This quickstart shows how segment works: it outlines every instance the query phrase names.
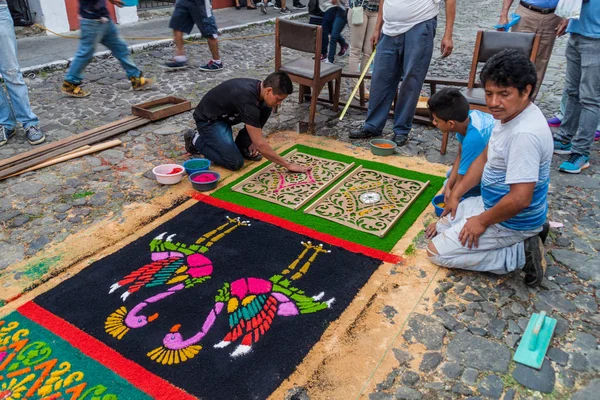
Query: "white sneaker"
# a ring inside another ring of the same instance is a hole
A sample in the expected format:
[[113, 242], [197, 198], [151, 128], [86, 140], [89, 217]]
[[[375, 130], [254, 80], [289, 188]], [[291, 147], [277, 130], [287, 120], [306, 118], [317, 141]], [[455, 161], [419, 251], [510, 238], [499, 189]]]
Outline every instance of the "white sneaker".
[[274, 7], [274, 3], [272, 1], [268, 1], [266, 4], [267, 7]]

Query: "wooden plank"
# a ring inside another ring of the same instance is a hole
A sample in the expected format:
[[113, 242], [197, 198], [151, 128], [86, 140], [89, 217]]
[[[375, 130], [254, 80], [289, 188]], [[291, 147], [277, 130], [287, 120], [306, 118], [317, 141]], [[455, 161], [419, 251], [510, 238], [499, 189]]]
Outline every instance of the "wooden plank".
[[316, 201], [304, 210], [304, 213], [310, 213], [316, 206], [318, 204], [325, 198], [327, 197], [337, 190], [349, 179], [355, 175], [362, 170], [363, 166], [361, 165], [357, 168], [350, 174], [343, 179], [342, 179], [328, 191]]
[[0, 169], [8, 166], [12, 166], [21, 162], [32, 159], [39, 155], [61, 147], [74, 141], [81, 138], [93, 135], [101, 131], [108, 129], [139, 119], [137, 116], [130, 116], [110, 123], [78, 134], [73, 135], [45, 145], [37, 147], [31, 150], [0, 161]]
[[153, 100], [149, 102], [139, 104], [132, 106], [132, 114], [154, 121], [187, 111], [191, 110], [191, 103], [190, 101], [172, 96], [168, 96], [160, 99]]
[[94, 145], [95, 146], [85, 146], [74, 151], [68, 153], [60, 157], [54, 158], [43, 163], [41, 163], [21, 171], [15, 173], [7, 177], [7, 178], [19, 175], [28, 172], [40, 169], [49, 166], [53, 165], [76, 158], [89, 154], [104, 150], [113, 147], [117, 146], [122, 144], [122, 140], [116, 139], [110, 141]]
[[74, 150], [83, 145], [89, 145], [100, 142], [109, 138], [146, 124], [150, 121], [142, 118], [137, 118], [137, 119], [124, 125], [105, 132], [100, 132], [90, 137], [89, 136], [85, 142], [72, 143], [46, 153], [32, 160], [29, 160], [17, 165], [4, 169], [0, 171], [0, 180], [6, 179], [6, 178], [15, 173], [31, 167], [40, 163], [45, 162], [59, 156], [63, 155], [67, 152]]

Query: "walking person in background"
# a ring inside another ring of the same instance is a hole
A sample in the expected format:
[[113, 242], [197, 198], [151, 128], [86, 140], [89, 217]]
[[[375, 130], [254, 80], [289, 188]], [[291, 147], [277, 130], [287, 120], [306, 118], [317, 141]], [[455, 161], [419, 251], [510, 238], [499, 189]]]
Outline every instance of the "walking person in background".
[[33, 145], [43, 143], [46, 137], [38, 125], [38, 118], [32, 111], [29, 101], [28, 90], [19, 67], [17, 55], [17, 44], [13, 26], [13, 21], [7, 5], [6, 0], [0, 0], [0, 73], [4, 80], [7, 93], [10, 98], [10, 103], [1, 85], [0, 89], [0, 146], [5, 145], [16, 133], [16, 124], [18, 120], [23, 126], [28, 142]]
[[[393, 133], [396, 144], [401, 147], [407, 143], [420, 94], [431, 60], [439, 10], [439, 0], [380, 0], [377, 23], [371, 40], [373, 45], [377, 47], [371, 83], [370, 98], [367, 117], [362, 129], [348, 135], [352, 139], [362, 139], [381, 136], [395, 95], [398, 93], [398, 100], [395, 105]], [[441, 42], [442, 57], [448, 57], [453, 51], [453, 30], [456, 8], [456, 0], [445, 0], [446, 22], [445, 32]], [[398, 90], [399, 83], [402, 79], [402, 84]]]
[[[101, 43], [109, 49], [124, 69], [133, 89], [140, 90], [150, 87], [153, 83], [152, 79], [145, 78], [133, 61], [126, 44], [121, 38], [115, 25], [110, 19], [105, 0], [79, 0], [79, 7], [81, 38], [77, 52], [65, 77], [61, 91], [65, 94], [72, 97], [87, 97], [90, 93], [82, 90], [80, 86], [83, 80], [83, 72], [93, 57], [97, 43]], [[119, 0], [108, 0], [118, 7], [123, 7], [123, 2]]]
[[[512, 28], [512, 32], [521, 32], [534, 33], [540, 35], [540, 40], [535, 63], [538, 81], [533, 97], [535, 99], [542, 84], [549, 61], [557, 35], [557, 28], [563, 19], [554, 13], [559, 0], [522, 0], [516, 10], [516, 13], [521, 17], [518, 23]], [[499, 25], [504, 25], [508, 23], [508, 12], [514, 0], [503, 0], [503, 5], [500, 17]]]
[[[548, 119], [548, 123], [550, 127], [560, 127], [565, 114], [567, 100], [568, 96], [564, 90], [562, 95], [560, 105], [559, 112], [552, 118]], [[600, 141], [600, 120], [599, 120], [594, 136], [594, 141]]]
[[173, 29], [176, 48], [176, 55], [164, 65], [170, 69], [179, 69], [187, 66], [188, 59], [185, 53], [183, 34], [188, 34], [192, 31], [194, 24], [197, 25], [203, 37], [207, 39], [208, 45], [212, 58], [206, 65], [200, 67], [200, 71], [209, 72], [221, 71], [223, 68], [223, 64], [220, 58], [218, 42], [218, 30], [212, 9], [211, 0], [176, 0], [175, 7], [169, 24], [169, 28]]
[[[349, 0], [348, 25], [349, 23], [351, 37], [350, 42], [350, 47], [349, 70], [353, 73], [360, 73], [366, 66], [373, 51], [373, 47], [371, 39], [377, 24], [377, 16], [379, 9], [379, 0]], [[352, 87], [356, 85], [357, 79], [351, 79]], [[365, 98], [369, 100], [369, 92], [365, 89]]]
[[341, 33], [347, 22], [345, 0], [319, 0], [319, 5], [324, 14], [322, 24], [322, 54], [321, 59], [325, 62], [333, 63], [334, 61], [337, 48], [338, 41], [341, 48], [337, 56], [343, 56], [347, 51], [349, 46], [341, 34]]
[[564, 92], [567, 96], [564, 117], [559, 131], [554, 137], [554, 154], [570, 154], [569, 159], [560, 164], [559, 171], [568, 173], [577, 174], [589, 167], [590, 152], [600, 117], [600, 0], [583, 0], [580, 16], [579, 20], [564, 20], [558, 30], [559, 35], [564, 34], [565, 30], [570, 33], [566, 51], [567, 66], [565, 87]]

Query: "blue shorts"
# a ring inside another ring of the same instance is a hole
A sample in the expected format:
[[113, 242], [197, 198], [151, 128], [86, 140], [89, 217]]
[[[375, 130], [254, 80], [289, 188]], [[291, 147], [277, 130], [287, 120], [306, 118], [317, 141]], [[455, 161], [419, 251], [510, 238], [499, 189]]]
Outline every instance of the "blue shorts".
[[206, 0], [177, 0], [176, 5], [169, 24], [169, 28], [188, 34], [192, 31], [194, 24], [197, 25], [203, 37], [208, 38], [217, 38], [218, 34], [218, 29], [212, 11], [212, 7], [210, 1]]

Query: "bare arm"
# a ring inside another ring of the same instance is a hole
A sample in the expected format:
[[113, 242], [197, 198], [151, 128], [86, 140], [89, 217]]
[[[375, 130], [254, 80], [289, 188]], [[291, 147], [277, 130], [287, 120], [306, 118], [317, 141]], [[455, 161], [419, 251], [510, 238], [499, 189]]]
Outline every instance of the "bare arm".
[[375, 48], [377, 43], [378, 43], [381, 33], [383, 26], [384, 21], [383, 20], [383, 9], [385, 0], [380, 0], [379, 3], [379, 7], [376, 24], [375, 29], [371, 38], [371, 43], [374, 50]]
[[500, 15], [499, 25], [504, 25], [508, 23], [508, 13], [512, 5], [514, 0], [503, 0], [503, 3]]
[[454, 186], [450, 197], [447, 201], [446, 206], [442, 215], [443, 216], [451, 213], [452, 218], [454, 218], [459, 201], [467, 191], [480, 183], [484, 168], [487, 161], [487, 146], [480, 155], [470, 166], [466, 174], [459, 184]]
[[446, 0], [445, 3], [446, 18], [446, 22], [445, 33], [441, 43], [441, 49], [442, 57], [448, 57], [452, 53], [453, 49], [453, 28], [455, 20], [456, 12], [456, 0]]
[[467, 246], [470, 248], [478, 246], [478, 239], [490, 226], [507, 220], [515, 216], [520, 212], [531, 204], [531, 202], [536, 182], [511, 184], [510, 186], [510, 192], [506, 195], [495, 205], [491, 208], [476, 216], [469, 218], [460, 233], [459, 238], [463, 246]]
[[280, 165], [286, 168], [292, 172], [306, 172], [307, 168], [306, 167], [291, 163], [288, 162], [277, 153], [273, 149], [264, 137], [263, 138], [262, 129], [246, 125], [246, 128], [252, 141], [252, 143], [261, 154], [270, 161]]

